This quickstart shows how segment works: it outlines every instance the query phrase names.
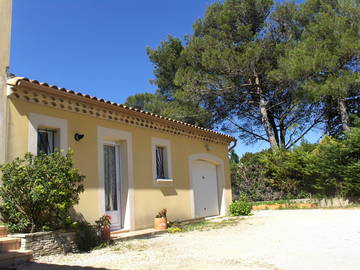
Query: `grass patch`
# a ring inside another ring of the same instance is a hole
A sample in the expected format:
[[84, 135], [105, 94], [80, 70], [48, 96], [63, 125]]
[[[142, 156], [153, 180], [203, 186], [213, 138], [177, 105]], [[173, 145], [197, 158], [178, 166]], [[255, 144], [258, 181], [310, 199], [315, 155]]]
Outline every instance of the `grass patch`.
[[266, 205], [283, 204], [294, 204], [298, 203], [298, 202], [287, 200], [279, 200], [275, 201], [263, 201], [251, 202], [251, 204], [255, 206], [258, 205]]
[[224, 219], [220, 221], [214, 221], [216, 220], [210, 221], [201, 221], [196, 223], [183, 225], [174, 225], [167, 230], [171, 233], [183, 232], [198, 231], [207, 231], [215, 229], [218, 229], [229, 226], [233, 226], [237, 225], [240, 219], [238, 218], [232, 218], [230, 219]]
[[111, 251], [119, 252], [120, 251], [136, 251], [140, 252], [145, 250], [147, 249], [149, 245], [144, 241], [138, 240], [134, 240], [132, 241], [127, 241], [119, 242], [115, 245], [111, 247]]

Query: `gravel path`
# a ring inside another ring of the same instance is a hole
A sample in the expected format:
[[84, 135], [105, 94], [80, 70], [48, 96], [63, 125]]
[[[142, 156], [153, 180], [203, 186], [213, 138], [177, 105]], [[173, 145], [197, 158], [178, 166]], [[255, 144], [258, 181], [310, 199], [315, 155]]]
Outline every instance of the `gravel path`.
[[78, 254], [43, 257], [35, 263], [30, 263], [17, 267], [18, 270], [48, 269], [52, 270], [59, 269], [64, 270], [77, 269], [82, 270], [95, 269], [138, 269], [145, 270], [149, 269], [224, 270], [230, 269], [257, 270], [360, 270], [360, 209], [345, 210], [298, 210], [258, 211], [253, 216], [240, 220], [237, 225], [214, 230], [161, 235], [155, 238], [144, 240], [135, 240], [85, 254]]

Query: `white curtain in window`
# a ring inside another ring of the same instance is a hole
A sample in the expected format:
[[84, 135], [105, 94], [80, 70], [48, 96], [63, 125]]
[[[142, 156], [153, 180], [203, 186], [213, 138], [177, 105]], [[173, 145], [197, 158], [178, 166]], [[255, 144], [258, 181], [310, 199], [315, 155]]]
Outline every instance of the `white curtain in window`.
[[117, 193], [117, 175], [116, 171], [117, 167], [116, 162], [116, 146], [108, 145], [104, 145], [104, 167], [105, 177], [104, 175], [105, 181], [105, 210], [108, 211], [116, 211], [118, 210], [117, 199], [118, 194]]
[[164, 161], [164, 150], [166, 150], [162, 147], [156, 147], [156, 160], [157, 178], [159, 179], [163, 179], [165, 178]]

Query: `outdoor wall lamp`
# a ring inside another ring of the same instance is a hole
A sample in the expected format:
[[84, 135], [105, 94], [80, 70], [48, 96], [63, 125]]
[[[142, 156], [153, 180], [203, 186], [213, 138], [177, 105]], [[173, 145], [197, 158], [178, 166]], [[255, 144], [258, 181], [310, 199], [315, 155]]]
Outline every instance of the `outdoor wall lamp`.
[[85, 135], [83, 134], [75, 133], [74, 137], [75, 141], [79, 141], [84, 138]]

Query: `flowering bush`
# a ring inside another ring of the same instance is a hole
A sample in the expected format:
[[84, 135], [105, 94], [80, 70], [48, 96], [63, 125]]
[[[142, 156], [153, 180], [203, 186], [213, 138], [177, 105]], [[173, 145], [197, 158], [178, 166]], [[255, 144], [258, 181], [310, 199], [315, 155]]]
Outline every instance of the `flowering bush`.
[[111, 216], [105, 214], [102, 216], [96, 221], [95, 222], [98, 228], [110, 228], [111, 224]]
[[167, 210], [166, 209], [162, 209], [161, 212], [160, 210], [156, 216], [156, 218], [166, 218], [167, 216]]

